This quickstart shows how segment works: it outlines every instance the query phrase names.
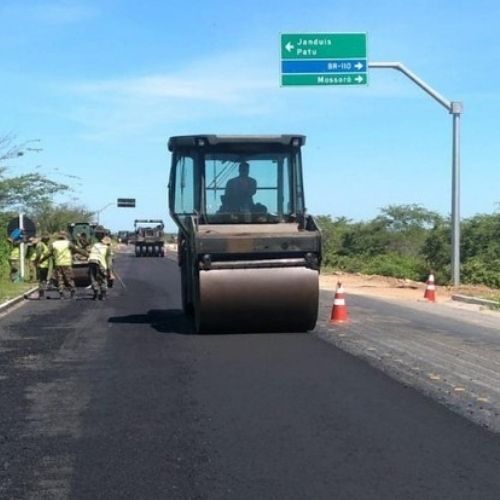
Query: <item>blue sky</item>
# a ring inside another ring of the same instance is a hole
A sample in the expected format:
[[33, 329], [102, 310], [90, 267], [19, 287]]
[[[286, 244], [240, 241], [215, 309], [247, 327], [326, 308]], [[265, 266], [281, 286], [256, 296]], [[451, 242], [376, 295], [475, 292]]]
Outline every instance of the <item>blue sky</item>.
[[497, 211], [500, 194], [498, 119], [500, 106], [498, 23], [500, 19], [500, 3], [492, 0], [426, 0], [404, 1], [387, 0], [229, 1], [39, 0], [1, 0], [2, 35], [0, 39], [0, 134], [15, 133], [19, 142], [40, 138], [33, 146], [44, 148], [12, 163], [12, 173], [37, 169], [55, 180], [72, 183], [75, 191], [68, 196], [96, 211], [120, 197], [136, 197], [137, 209], [108, 208], [101, 213], [101, 221], [114, 230], [132, 228], [134, 218], [165, 218], [170, 229], [174, 227], [167, 216], [166, 189], [170, 159], [166, 144], [169, 136], [196, 133], [244, 134], [249, 133], [301, 133], [308, 136], [303, 154], [307, 205], [310, 213], [343, 216], [356, 220], [370, 219], [388, 204], [417, 203], [447, 216], [451, 206], [451, 115], [399, 72], [387, 69], [371, 69], [368, 87], [281, 88], [279, 84], [280, 33], [335, 32], [367, 32], [369, 61], [400, 61], [449, 100], [464, 102], [461, 141], [461, 217]]

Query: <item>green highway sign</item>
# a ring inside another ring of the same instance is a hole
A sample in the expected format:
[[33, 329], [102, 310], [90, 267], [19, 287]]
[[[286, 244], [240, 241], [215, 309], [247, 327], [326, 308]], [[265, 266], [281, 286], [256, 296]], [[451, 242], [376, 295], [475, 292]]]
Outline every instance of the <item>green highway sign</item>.
[[303, 74], [287, 74], [282, 76], [282, 85], [289, 85], [306, 86], [315, 85], [319, 86], [324, 85], [358, 85], [367, 84], [366, 75], [356, 74], [358, 75], [344, 74], [331, 75]]
[[366, 33], [305, 33], [301, 34], [281, 34], [281, 86], [303, 86], [310, 85], [314, 86], [337, 85], [367, 85], [367, 60]]
[[117, 201], [117, 206], [120, 207], [132, 207], [132, 208], [136, 206], [136, 200], [132, 198], [118, 198]]

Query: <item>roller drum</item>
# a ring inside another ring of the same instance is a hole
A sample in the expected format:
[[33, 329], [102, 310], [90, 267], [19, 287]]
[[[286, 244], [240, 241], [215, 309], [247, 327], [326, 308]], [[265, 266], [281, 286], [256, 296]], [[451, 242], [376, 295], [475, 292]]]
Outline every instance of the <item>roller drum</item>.
[[319, 272], [303, 267], [292, 267], [290, 268], [253, 269], [231, 269], [200, 271], [199, 278], [199, 298], [196, 309], [196, 323], [198, 332], [262, 332], [283, 331], [302, 332], [314, 328], [317, 318], [319, 294]]
[[72, 268], [73, 279], [76, 287], [86, 287], [90, 285], [89, 269], [88, 264], [83, 264], [85, 265], [79, 264], [81, 265], [73, 265]]

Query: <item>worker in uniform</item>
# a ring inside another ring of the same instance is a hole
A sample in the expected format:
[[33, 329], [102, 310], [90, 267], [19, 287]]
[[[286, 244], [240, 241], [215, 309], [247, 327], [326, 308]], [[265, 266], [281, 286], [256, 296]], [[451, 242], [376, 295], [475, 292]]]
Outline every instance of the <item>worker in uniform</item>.
[[11, 245], [11, 249], [9, 257], [10, 274], [10, 278], [12, 282], [16, 282], [20, 280], [20, 274], [19, 276], [20, 268], [20, 242], [16, 241], [11, 238], [9, 238]]
[[76, 246], [68, 240], [68, 234], [64, 231], [60, 231], [56, 240], [49, 245], [49, 252], [48, 256], [43, 258], [40, 262], [46, 261], [49, 257], [53, 259], [53, 267], [54, 276], [61, 299], [65, 299], [64, 292], [65, 288], [70, 288], [70, 297], [74, 299], [76, 292], [76, 287], [73, 277], [72, 266], [72, 259], [73, 253], [77, 253], [87, 257], [88, 253]]
[[87, 252], [89, 251], [91, 244], [88, 237], [86, 233], [83, 232], [78, 235], [76, 243], [81, 249]]
[[115, 275], [114, 277], [113, 266], [114, 254], [112, 246], [112, 240], [110, 236], [109, 235], [109, 230], [108, 233], [103, 239], [103, 243], [107, 245], [109, 247], [110, 255], [110, 264], [108, 267], [107, 278], [107, 282], [108, 288], [112, 288], [114, 283]]
[[35, 258], [36, 274], [39, 285], [39, 293], [38, 298], [43, 298], [48, 288], [49, 280], [49, 272], [51, 263], [49, 258], [50, 254], [49, 245], [50, 237], [48, 233], [42, 233], [40, 240], [36, 245], [35, 250]]
[[35, 261], [36, 259], [36, 246], [40, 240], [34, 237], [29, 237], [28, 241], [26, 253], [26, 267], [27, 271], [28, 279], [27, 281], [32, 282], [36, 282], [37, 278], [37, 273]]
[[112, 257], [110, 245], [111, 241], [106, 235], [106, 231], [102, 226], [98, 226], [95, 230], [95, 236], [97, 241], [91, 246], [88, 259], [89, 263], [89, 275], [93, 292], [93, 300], [105, 300], [107, 296], [108, 282], [112, 275]]

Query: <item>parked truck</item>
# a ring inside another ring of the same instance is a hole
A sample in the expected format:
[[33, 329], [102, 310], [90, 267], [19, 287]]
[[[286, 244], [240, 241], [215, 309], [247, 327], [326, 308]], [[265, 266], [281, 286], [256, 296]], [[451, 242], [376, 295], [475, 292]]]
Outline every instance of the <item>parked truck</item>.
[[135, 236], [134, 240], [136, 257], [143, 257], [147, 256], [160, 257], [164, 257], [165, 250], [164, 246], [165, 244], [164, 225], [163, 220], [155, 219], [136, 219], [134, 222]]

